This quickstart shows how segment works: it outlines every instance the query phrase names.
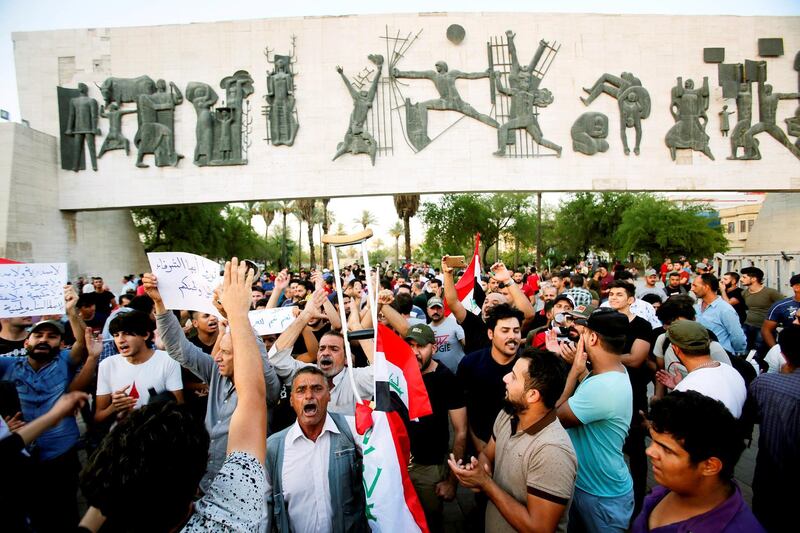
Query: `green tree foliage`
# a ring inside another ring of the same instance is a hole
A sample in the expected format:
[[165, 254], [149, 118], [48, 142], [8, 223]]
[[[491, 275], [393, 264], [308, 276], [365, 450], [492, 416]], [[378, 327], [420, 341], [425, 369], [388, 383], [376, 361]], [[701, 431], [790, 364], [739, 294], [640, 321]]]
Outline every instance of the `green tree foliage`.
[[[515, 229], [523, 234], [520, 239], [535, 239], [535, 221], [531, 227], [530, 217], [535, 217], [535, 211], [529, 194], [512, 193], [477, 194], [444, 194], [438, 203], [425, 202], [421, 209], [421, 216], [426, 228], [425, 240], [423, 244], [423, 253], [429, 258], [434, 259], [446, 253], [451, 255], [470, 254], [476, 233], [480, 233], [483, 250], [482, 259], [485, 265], [491, 262], [487, 252], [498, 243], [501, 235], [508, 235]], [[530, 240], [526, 243], [529, 247], [534, 242]]]
[[633, 253], [646, 253], [652, 259], [664, 256], [685, 255], [698, 258], [711, 255], [716, 252], [725, 252], [728, 248], [728, 243], [719, 224], [718, 217], [708, 217], [708, 206], [688, 205], [680, 205], [665, 199], [644, 194], [639, 196], [634, 204], [623, 213], [622, 220], [614, 236], [617, 248], [621, 255]]
[[235, 255], [241, 257], [255, 258], [262, 257], [265, 252], [264, 241], [255, 232], [250, 225], [250, 213], [248, 209], [224, 204], [205, 204], [171, 207], [132, 209], [133, 218], [146, 252], [159, 251], [181, 251], [193, 253], [215, 259], [225, 259]]
[[562, 202], [556, 215], [555, 223], [558, 240], [555, 247], [561, 256], [572, 258], [585, 257], [590, 250], [611, 252], [613, 256], [617, 251], [614, 235], [625, 211], [636, 202], [637, 194], [622, 192], [613, 192], [593, 193], [583, 192], [575, 195], [570, 199]]

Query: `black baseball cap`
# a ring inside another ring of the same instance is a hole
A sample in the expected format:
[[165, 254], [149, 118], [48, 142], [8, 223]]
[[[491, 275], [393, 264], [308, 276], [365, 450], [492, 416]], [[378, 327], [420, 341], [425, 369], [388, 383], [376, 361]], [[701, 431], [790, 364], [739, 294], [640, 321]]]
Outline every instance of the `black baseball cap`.
[[601, 335], [613, 337], [625, 336], [629, 326], [628, 318], [623, 314], [610, 308], [599, 308], [589, 315], [587, 319], [579, 318], [575, 320], [576, 324], [584, 325], [591, 330]]
[[30, 329], [30, 333], [33, 333], [40, 329], [48, 327], [55, 329], [62, 337], [65, 333], [65, 329], [63, 325], [60, 321], [54, 320], [44, 320], [38, 322]]

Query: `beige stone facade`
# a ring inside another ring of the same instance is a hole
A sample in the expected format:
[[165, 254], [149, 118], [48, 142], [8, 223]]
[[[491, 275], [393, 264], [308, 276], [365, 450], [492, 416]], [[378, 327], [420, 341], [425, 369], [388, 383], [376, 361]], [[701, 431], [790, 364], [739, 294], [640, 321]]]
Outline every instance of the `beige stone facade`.
[[720, 223], [722, 227], [729, 244], [729, 252], [738, 252], [743, 250], [761, 209], [761, 203], [725, 208], [719, 210]]

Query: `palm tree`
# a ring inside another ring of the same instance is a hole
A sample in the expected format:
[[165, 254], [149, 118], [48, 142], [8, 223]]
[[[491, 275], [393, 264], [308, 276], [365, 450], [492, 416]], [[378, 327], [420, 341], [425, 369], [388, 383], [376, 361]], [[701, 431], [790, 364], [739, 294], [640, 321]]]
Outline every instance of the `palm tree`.
[[389, 234], [395, 239], [395, 252], [396, 266], [400, 266], [399, 251], [399, 238], [404, 235], [404, 228], [401, 222], [397, 221], [393, 227], [389, 230]]
[[361, 225], [365, 231], [369, 225], [377, 222], [377, 220], [371, 212], [367, 210], [363, 210], [361, 216], [358, 218], [354, 219], [353, 223]]
[[[333, 220], [332, 214], [328, 209], [328, 205], [330, 201], [330, 198], [321, 198], [323, 218], [322, 219], [322, 226], [323, 234], [328, 234], [330, 227], [330, 225]], [[327, 267], [329, 263], [329, 246], [322, 246], [322, 253], [323, 259], [322, 261], [324, 266]]]
[[284, 268], [288, 266], [287, 248], [286, 245], [288, 237], [287, 230], [287, 216], [293, 213], [293, 206], [291, 201], [283, 200], [277, 204], [276, 210], [280, 212], [282, 216], [282, 227], [281, 250], [280, 268]]
[[394, 195], [394, 202], [398, 217], [403, 220], [405, 237], [405, 255], [406, 261], [411, 261], [411, 255], [410, 218], [416, 215], [419, 208], [420, 200], [420, 195], [416, 194], [410, 194], [406, 195]]
[[314, 240], [313, 231], [315, 223], [315, 213], [316, 199], [312, 198], [308, 198], [306, 199], [299, 199], [295, 201], [296, 207], [298, 212], [298, 216], [301, 221], [306, 223], [310, 250], [309, 258], [310, 262], [310, 267], [313, 268], [316, 262], [315, 259]]

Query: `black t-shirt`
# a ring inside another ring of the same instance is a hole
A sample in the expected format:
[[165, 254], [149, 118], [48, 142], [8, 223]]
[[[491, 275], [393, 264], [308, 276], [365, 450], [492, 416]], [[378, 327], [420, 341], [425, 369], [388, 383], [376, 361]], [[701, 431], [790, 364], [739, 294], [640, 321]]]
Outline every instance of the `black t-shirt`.
[[464, 352], [468, 354], [481, 349], [489, 345], [490, 343], [487, 332], [487, 327], [481, 316], [476, 315], [469, 311], [466, 311], [466, 315], [464, 319], [460, 324], [464, 330], [465, 338], [465, 343]]
[[740, 324], [743, 324], [746, 318], [747, 310], [747, 306], [744, 300], [743, 292], [741, 288], [737, 287], [734, 289], [726, 292], [729, 299], [736, 298], [739, 302], [735, 305], [733, 305], [734, 310], [736, 311], [740, 321]]
[[531, 331], [541, 327], [546, 326], [548, 322], [547, 317], [543, 309], [542, 311], [535, 313], [534, 317], [530, 324], [528, 331], [523, 331], [523, 335], [525, 335]]
[[488, 443], [495, 420], [502, 407], [505, 396], [505, 385], [502, 378], [511, 371], [516, 360], [514, 357], [508, 364], [502, 365], [496, 362], [491, 355], [491, 345], [480, 350], [470, 353], [463, 358], [459, 364], [457, 374], [459, 382], [465, 394], [469, 424], [476, 437]]
[[115, 299], [114, 294], [109, 291], [104, 291], [100, 293], [95, 292], [94, 297], [96, 304], [96, 309], [97, 313], [102, 314], [108, 316], [112, 310]]
[[[297, 339], [294, 344], [292, 352], [292, 355], [297, 355], [302, 354], [308, 352], [308, 349], [304, 340], [301, 334]], [[329, 323], [325, 323], [320, 329], [312, 331], [318, 342], [322, 337], [323, 335], [331, 330], [331, 327]]]
[[[638, 414], [639, 410], [647, 411], [647, 386], [651, 379], [651, 375], [646, 360], [642, 365], [636, 368], [627, 367], [628, 375], [631, 383], [633, 396], [633, 408], [634, 419]], [[630, 323], [626, 335], [626, 343], [623, 353], [630, 353], [635, 340], [640, 339], [644, 340], [652, 345], [652, 337], [653, 329], [650, 323], [646, 320], [636, 315]]]
[[664, 287], [664, 291], [668, 298], [673, 295], [679, 294], [677, 295], [687, 294], [687, 290], [685, 286], [681, 285], [673, 288], [668, 285]]
[[207, 345], [201, 341], [197, 335], [192, 336], [187, 339], [194, 345], [198, 347], [205, 353], [210, 355], [213, 349], [214, 344]]
[[448, 411], [465, 407], [465, 403], [463, 393], [455, 376], [445, 365], [438, 363], [435, 370], [422, 375], [434, 414], [421, 418], [417, 421], [410, 421], [408, 426], [412, 459], [414, 463], [422, 465], [440, 465], [444, 463], [449, 451], [449, 430]]
[[24, 339], [17, 341], [0, 338], [0, 355], [13, 356], [27, 356], [26, 348], [25, 350], [24, 346]]

